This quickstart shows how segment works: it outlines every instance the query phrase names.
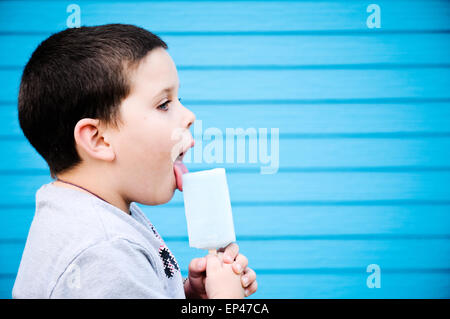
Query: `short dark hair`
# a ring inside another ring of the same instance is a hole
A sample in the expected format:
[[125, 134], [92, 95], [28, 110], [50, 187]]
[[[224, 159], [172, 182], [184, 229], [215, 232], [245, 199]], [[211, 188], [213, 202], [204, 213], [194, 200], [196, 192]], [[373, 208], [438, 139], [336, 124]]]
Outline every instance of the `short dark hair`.
[[20, 126], [26, 137], [39, 154], [46, 160], [52, 177], [81, 163], [81, 159], [75, 147], [74, 130], [76, 123], [83, 118], [98, 118], [102, 123], [116, 127], [121, 123], [119, 108], [121, 102], [130, 92], [130, 73], [150, 51], [159, 47], [167, 49], [167, 44], [153, 33], [133, 25], [119, 24], [109, 24], [98, 26], [84, 27], [67, 29], [52, 35], [41, 43], [33, 53], [24, 69], [20, 86], [18, 102], [18, 114]]

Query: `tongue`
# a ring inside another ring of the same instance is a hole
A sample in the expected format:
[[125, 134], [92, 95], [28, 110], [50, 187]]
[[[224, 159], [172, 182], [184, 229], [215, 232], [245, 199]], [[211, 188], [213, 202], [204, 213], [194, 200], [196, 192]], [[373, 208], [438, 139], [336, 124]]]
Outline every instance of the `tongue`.
[[177, 159], [174, 163], [174, 173], [175, 175], [176, 183], [178, 190], [183, 191], [182, 186], [182, 176], [183, 174], [188, 172], [188, 170], [184, 163], [182, 161], [178, 160]]

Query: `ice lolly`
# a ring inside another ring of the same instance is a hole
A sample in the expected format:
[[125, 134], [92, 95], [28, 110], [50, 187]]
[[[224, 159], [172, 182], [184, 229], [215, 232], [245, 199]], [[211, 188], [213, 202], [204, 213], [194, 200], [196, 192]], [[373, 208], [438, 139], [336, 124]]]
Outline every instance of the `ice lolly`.
[[213, 169], [183, 174], [183, 193], [189, 240], [189, 245], [192, 247], [211, 250], [225, 247], [230, 243], [236, 241], [230, 200], [225, 170], [224, 168], [217, 168]]

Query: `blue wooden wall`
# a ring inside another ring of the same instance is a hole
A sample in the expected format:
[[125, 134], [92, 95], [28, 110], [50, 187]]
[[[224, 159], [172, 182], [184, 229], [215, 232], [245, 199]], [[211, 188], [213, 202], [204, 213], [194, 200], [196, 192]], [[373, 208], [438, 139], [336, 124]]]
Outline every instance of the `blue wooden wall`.
[[[178, 66], [183, 101], [203, 122], [203, 128], [280, 128], [280, 167], [277, 174], [259, 175], [259, 164], [190, 164], [192, 170], [220, 166], [227, 168], [238, 243], [258, 274], [259, 290], [253, 297], [266, 298], [423, 298], [450, 297], [450, 4], [446, 1], [280, 1], [274, 2], [252, 1], [137, 1], [133, 3], [108, 1], [0, 1], [0, 297], [9, 298], [34, 210], [35, 191], [44, 183], [51, 182], [45, 163], [22, 136], [17, 119], [17, 94], [22, 68], [37, 45], [50, 34], [66, 28], [67, 6], [74, 2], [81, 7], [81, 24], [128, 23], [139, 25], [161, 36], [169, 44], [169, 51]], [[189, 260], [203, 252], [189, 248], [181, 194], [177, 191], [171, 203], [158, 207], [142, 207], [160, 231], [177, 258], [185, 275]], [[381, 28], [368, 29], [366, 8], [373, 2], [381, 8]], [[377, 263], [381, 270], [381, 288], [368, 288], [366, 266]]]

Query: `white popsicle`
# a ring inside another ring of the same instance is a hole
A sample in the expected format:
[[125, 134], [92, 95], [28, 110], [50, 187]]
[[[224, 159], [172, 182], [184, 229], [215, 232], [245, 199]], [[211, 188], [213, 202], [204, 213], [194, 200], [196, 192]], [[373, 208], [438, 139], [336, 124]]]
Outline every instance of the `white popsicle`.
[[213, 169], [183, 174], [183, 193], [189, 240], [189, 246], [202, 249], [216, 249], [225, 247], [230, 243], [236, 241], [230, 200], [226, 176], [224, 168], [217, 168]]

